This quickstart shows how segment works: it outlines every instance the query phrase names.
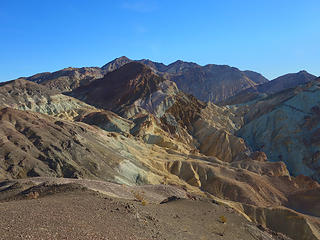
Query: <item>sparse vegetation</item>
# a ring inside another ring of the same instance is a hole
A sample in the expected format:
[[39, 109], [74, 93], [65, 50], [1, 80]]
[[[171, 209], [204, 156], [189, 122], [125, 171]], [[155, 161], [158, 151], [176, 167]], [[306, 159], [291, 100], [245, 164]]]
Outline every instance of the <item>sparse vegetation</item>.
[[37, 199], [39, 197], [39, 193], [37, 192], [31, 192], [27, 194], [26, 197], [28, 199]]
[[131, 191], [136, 201], [141, 202], [142, 205], [145, 206], [149, 203], [146, 201], [144, 196], [143, 195], [144, 192], [135, 191]]
[[226, 217], [222, 215], [222, 216], [219, 217], [219, 221], [224, 224], [228, 221], [227, 220]]

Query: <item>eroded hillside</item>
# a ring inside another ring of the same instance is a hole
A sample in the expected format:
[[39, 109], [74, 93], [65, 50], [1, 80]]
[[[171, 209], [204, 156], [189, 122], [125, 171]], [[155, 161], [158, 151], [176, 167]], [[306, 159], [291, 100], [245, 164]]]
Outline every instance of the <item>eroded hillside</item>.
[[[16, 179], [32, 177], [60, 177], [102, 180], [131, 186], [150, 184], [174, 185], [182, 187], [190, 194], [211, 199], [218, 203], [228, 205], [247, 219], [266, 228], [283, 233], [294, 239], [317, 239], [319, 235], [319, 211], [309, 205], [319, 200], [319, 184], [309, 177], [297, 176], [302, 173], [317, 179], [317, 157], [310, 162], [309, 153], [315, 154], [317, 150], [317, 115], [318, 83], [315, 82], [295, 90], [290, 90], [265, 97], [261, 96], [249, 103], [220, 106], [204, 102], [179, 90], [176, 84], [141, 63], [131, 62], [121, 67], [122, 62], [108, 67], [116, 69], [99, 79], [92, 79], [84, 85], [79, 84], [67, 94], [61, 94], [60, 86], [49, 88], [45, 85], [21, 79], [2, 84], [0, 88], [1, 99], [0, 124], [1, 137], [0, 142], [0, 179]], [[172, 73], [191, 67], [187, 64], [179, 63], [180, 68], [171, 68]], [[304, 161], [297, 160], [302, 153], [306, 157]], [[301, 172], [302, 166], [314, 172]], [[286, 219], [290, 219], [290, 224], [284, 224]], [[294, 149], [300, 149], [299, 155]], [[159, 68], [164, 66], [154, 65]]]

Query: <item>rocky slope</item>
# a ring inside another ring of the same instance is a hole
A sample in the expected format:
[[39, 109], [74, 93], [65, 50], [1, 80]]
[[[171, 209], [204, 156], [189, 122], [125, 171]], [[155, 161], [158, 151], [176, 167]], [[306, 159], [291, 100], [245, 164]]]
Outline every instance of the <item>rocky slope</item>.
[[218, 102], [230, 97], [245, 89], [257, 86], [258, 85], [269, 81], [260, 74], [252, 71], [240, 71], [239, 69], [225, 65], [218, 65], [210, 64], [205, 66], [201, 66], [195, 63], [190, 62], [186, 62], [179, 60], [168, 65], [151, 61], [147, 59], [137, 60], [132, 60], [123, 56], [112, 61], [101, 67], [68, 68], [51, 73], [42, 73], [29, 77], [20, 78], [22, 79], [35, 82], [46, 86], [51, 89], [55, 89], [61, 92], [68, 92], [80, 86], [84, 86], [96, 79], [102, 78], [106, 74], [120, 68], [130, 62], [136, 61], [147, 66], [156, 73], [166, 78], [175, 82], [182, 91], [194, 95], [200, 100]]
[[0, 88], [0, 107], [9, 107], [22, 110], [29, 110], [46, 114], [72, 119], [77, 116], [91, 111], [95, 111], [95, 108], [86, 104], [83, 102], [71, 97], [65, 95], [59, 94], [59, 91], [55, 89], [53, 90], [49, 89], [45, 86], [22, 79], [18, 79], [10, 82], [1, 83]]
[[259, 85], [262, 84], [269, 82], [269, 80], [259, 73], [252, 71], [248, 70], [243, 71], [243, 73], [250, 79]]
[[225, 100], [222, 104], [231, 104], [245, 102], [251, 100], [249, 99], [254, 99], [258, 96], [265, 96], [265, 94], [273, 94], [279, 92], [302, 85], [315, 80], [317, 77], [305, 71], [299, 71], [301, 72], [288, 74], [279, 77], [271, 81], [263, 83], [257, 86], [252, 87], [242, 91], [234, 96], [229, 98]]
[[89, 83], [93, 80], [103, 77], [105, 73], [103, 70], [97, 67], [93, 67], [73, 68], [69, 67], [62, 70], [51, 73], [47, 72], [34, 75], [30, 77], [20, 78], [26, 80], [45, 85], [49, 89], [54, 89], [60, 92], [66, 92], [78, 87]]
[[224, 65], [215, 65], [211, 64], [203, 67], [193, 68], [188, 69], [178, 74], [170, 76], [171, 80], [177, 83], [177, 86], [182, 90], [188, 93], [192, 94], [201, 100], [206, 101], [218, 102], [230, 97], [245, 89], [258, 85], [244, 74], [244, 73], [237, 69]]
[[284, 161], [289, 169], [290, 173], [296, 176], [300, 174], [310, 176], [318, 181], [320, 180], [319, 163], [318, 152], [320, 151], [317, 136], [319, 127], [319, 117], [318, 109], [320, 108], [318, 102], [320, 90], [319, 79], [304, 85], [275, 94], [254, 96], [247, 102], [243, 99], [240, 100], [241, 104], [233, 105], [237, 113], [244, 115], [244, 122], [242, 127], [236, 134], [244, 139], [252, 150], [265, 152], [269, 160], [274, 161]]
[[283, 90], [296, 87], [296, 86], [304, 84], [311, 81], [315, 80], [316, 76], [312, 75], [305, 71], [299, 71], [301, 72], [288, 74], [279, 77], [269, 82], [263, 84], [256, 87], [257, 88], [259, 92], [264, 93], [269, 93], [267, 94], [279, 92]]
[[[142, 60], [134, 60], [144, 64], [151, 68], [155, 72], [176, 83], [179, 89], [194, 96], [203, 101], [209, 101], [218, 102], [226, 99], [236, 94], [245, 89], [253, 87], [259, 84], [268, 82], [268, 80], [260, 74], [252, 71], [240, 71], [239, 69], [225, 65], [218, 65], [210, 64], [205, 66], [201, 66], [195, 63], [190, 62], [186, 62], [179, 60], [166, 66], [165, 64], [154, 62], [144, 59]], [[125, 57], [121, 57], [103, 66], [102, 69], [113, 69], [121, 67], [129, 62], [134, 61]]]
[[[111, 110], [115, 112], [121, 113], [136, 103], [138, 99], [144, 99], [155, 92], [160, 91], [164, 88], [168, 89], [170, 87], [164, 81], [164, 79], [155, 74], [148, 68], [142, 64], [134, 62], [131, 62], [112, 72], [108, 73], [105, 77], [95, 81], [86, 86], [75, 89], [70, 95], [73, 96], [90, 104], [100, 108]], [[144, 105], [144, 103], [140, 103], [139, 105]], [[137, 110], [137, 112], [141, 110]]]
[[240, 159], [246, 156], [247, 149], [242, 139], [232, 135], [233, 129], [225, 129], [220, 125], [214, 124], [217, 120], [213, 108], [218, 111], [224, 112], [214, 105], [210, 105], [211, 108], [191, 95], [187, 95], [179, 91], [174, 83], [163, 78], [153, 72], [144, 65], [136, 62], [130, 62], [119, 69], [107, 74], [104, 78], [94, 81], [87, 86], [78, 88], [71, 92], [70, 95], [91, 105], [118, 113], [124, 118], [128, 118], [136, 124], [130, 132], [136, 136], [141, 136], [147, 142], [169, 147], [176, 149], [181, 148], [173, 142], [180, 142], [184, 144], [184, 148], [203, 153], [210, 156], [215, 156], [229, 162], [236, 158]]
[[277, 78], [269, 82], [265, 77], [258, 73], [253, 71], [240, 71], [239, 69], [225, 65], [218, 65], [210, 64], [203, 66], [190, 62], [186, 62], [179, 60], [168, 65], [156, 62], [147, 59], [137, 60], [132, 60], [124, 56], [116, 59], [108, 63], [101, 67], [68, 68], [52, 73], [42, 73], [29, 77], [20, 78], [26, 80], [35, 82], [47, 86], [48, 88], [57, 90], [60, 92], [68, 92], [80, 86], [84, 86], [96, 79], [102, 78], [106, 74], [120, 68], [128, 63], [135, 61], [146, 65], [156, 73], [170, 80], [174, 81], [181, 90], [194, 96], [203, 101], [221, 102], [235, 95], [245, 95], [255, 93], [275, 93], [314, 80], [315, 76], [304, 71], [292, 74], [288, 74]]
[[[259, 120], [267, 114], [274, 124], [273, 112], [280, 108], [286, 108], [290, 101], [298, 102], [304, 105], [298, 108], [314, 113], [307, 118], [296, 114], [297, 121], [294, 125], [310, 129], [310, 139], [315, 140], [311, 148], [306, 146], [307, 151], [313, 150], [316, 145], [317, 115], [317, 108], [312, 108], [317, 98], [318, 87], [317, 82], [293, 90], [289, 90], [244, 104], [228, 106], [218, 106], [211, 103], [205, 103], [179, 90], [174, 82], [170, 81], [143, 64], [136, 62], [130, 62], [120, 68], [108, 73], [102, 78], [90, 81], [86, 86], [79, 86], [66, 95], [61, 94], [57, 89], [52, 90], [43, 85], [21, 79], [1, 84], [0, 89], [1, 104], [0, 117], [0, 179], [14, 179], [39, 176], [76, 178], [101, 180], [128, 185], [163, 184], [183, 187], [189, 194], [209, 198], [220, 204], [230, 206], [248, 220], [289, 236], [293, 239], [317, 239], [319, 235], [319, 227], [318, 210], [310, 208], [309, 204], [314, 202], [319, 192], [319, 184], [308, 177], [293, 177], [288, 173], [292, 170], [287, 159], [274, 162], [268, 151], [254, 146], [250, 138], [253, 134], [257, 139], [266, 129], [261, 126]], [[284, 128], [285, 118], [280, 118], [281, 127], [273, 129], [271, 135]], [[189, 68], [192, 64], [179, 63], [182, 69]], [[290, 224], [280, 224], [279, 219], [284, 222], [288, 218], [292, 219]], [[287, 132], [295, 137], [298, 131]], [[293, 105], [297, 109], [296, 105], [291, 104], [289, 108], [293, 111]], [[279, 139], [285, 134], [274, 135]], [[303, 126], [298, 122], [303, 118]], [[290, 166], [288, 170], [284, 162]], [[268, 134], [265, 139], [270, 140]]]
[[[205, 192], [210, 198], [228, 200], [225, 204], [233, 207], [244, 214], [252, 217], [253, 207], [267, 211], [268, 207], [286, 206], [292, 193], [303, 192], [319, 188], [318, 184], [309, 180], [301, 184], [301, 180], [290, 177], [283, 163], [270, 163], [252, 158], [231, 163], [223, 162], [216, 158], [199, 155], [185, 154], [141, 142], [129, 136], [125, 137], [116, 133], [109, 133], [97, 128], [93, 128], [85, 124], [61, 120], [40, 114], [6, 108], [1, 111], [1, 156], [2, 156], [0, 173], [1, 178], [17, 178], [41, 176], [99, 179], [131, 185], [140, 184], [158, 184], [162, 183], [183, 186], [191, 193], [204, 196]], [[265, 226], [272, 226], [274, 219], [272, 214], [268, 219], [256, 221]], [[307, 229], [305, 234], [311, 234], [307, 223], [300, 226]], [[282, 229], [277, 226], [277, 231], [288, 233], [286, 228]], [[299, 206], [306, 206], [299, 198]], [[291, 197], [289, 206], [295, 201]], [[294, 216], [299, 213], [291, 212]], [[257, 215], [253, 218], [260, 219]]]
[[124, 56], [117, 58], [102, 66], [101, 69], [105, 70], [107, 72], [111, 72], [117, 69], [118, 69], [123, 66], [130, 62], [132, 62], [132, 60]]

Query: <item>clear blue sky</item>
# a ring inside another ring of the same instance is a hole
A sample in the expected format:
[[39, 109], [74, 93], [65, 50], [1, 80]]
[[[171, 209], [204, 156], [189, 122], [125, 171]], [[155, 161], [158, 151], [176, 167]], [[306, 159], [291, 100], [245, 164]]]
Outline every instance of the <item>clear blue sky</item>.
[[147, 58], [168, 64], [178, 59], [196, 62], [203, 65], [208, 63], [227, 64], [244, 70], [249, 69], [260, 72], [270, 79], [289, 72], [296, 72], [303, 69], [320, 76], [320, 0], [314, 0], [210, 0], [0, 0], [0, 82], [45, 71], [55, 71], [65, 67], [100, 66], [117, 57], [124, 55], [133, 59]]

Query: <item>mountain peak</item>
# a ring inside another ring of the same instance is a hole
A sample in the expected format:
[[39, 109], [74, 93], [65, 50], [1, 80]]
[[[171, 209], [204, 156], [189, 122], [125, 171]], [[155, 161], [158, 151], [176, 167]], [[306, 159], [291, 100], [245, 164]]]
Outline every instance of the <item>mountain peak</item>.
[[181, 60], [178, 60], [172, 63], [167, 66], [166, 72], [173, 74], [181, 73], [182, 72], [188, 69], [193, 68], [199, 67], [199, 65], [195, 63], [191, 62], [185, 62]]
[[246, 71], [242, 71], [247, 77], [253, 81], [258, 84], [261, 84], [269, 82], [269, 80], [261, 74], [250, 70], [244, 70]]
[[294, 73], [289, 73], [281, 76], [271, 81], [278, 81], [283, 79], [287, 79], [291, 81], [295, 80], [295, 79], [300, 77], [304, 77], [308, 78], [308, 81], [310, 81], [317, 77], [309, 73], [305, 70], [301, 70], [301, 71]]
[[183, 64], [185, 62], [181, 60], [177, 60], [174, 62], [170, 64]]
[[117, 61], [130, 60], [132, 59], [129, 59], [129, 58], [125, 56], [122, 56], [115, 59]]
[[190, 65], [194, 66], [199, 65], [193, 62], [188, 62], [180, 60], [176, 60], [176, 61], [168, 65], [168, 66], [173, 65]]
[[118, 75], [119, 77], [123, 75], [124, 75], [129, 79], [134, 77], [138, 75], [139, 74], [151, 73], [152, 72], [150, 68], [148, 68], [145, 64], [134, 61], [133, 61], [126, 63], [126, 64], [119, 68], [114, 71], [114, 75]]
[[109, 62], [103, 66], [102, 65], [102, 69], [108, 72], [109, 72], [113, 71], [130, 62], [132, 62], [133, 61], [125, 56], [121, 56], [121, 57], [115, 59]]
[[309, 75], [313, 75], [311, 74], [305, 70], [302, 70], [300, 71], [296, 74]]
[[160, 82], [164, 81], [164, 79], [154, 73], [150, 68], [143, 64], [135, 61], [132, 61], [113, 71], [108, 73], [102, 78], [94, 81], [84, 87], [80, 87], [71, 94], [75, 97], [82, 99], [82, 96], [85, 96], [86, 102], [92, 105], [109, 110], [119, 106], [131, 104], [138, 99], [146, 96], [157, 90]]

